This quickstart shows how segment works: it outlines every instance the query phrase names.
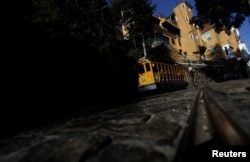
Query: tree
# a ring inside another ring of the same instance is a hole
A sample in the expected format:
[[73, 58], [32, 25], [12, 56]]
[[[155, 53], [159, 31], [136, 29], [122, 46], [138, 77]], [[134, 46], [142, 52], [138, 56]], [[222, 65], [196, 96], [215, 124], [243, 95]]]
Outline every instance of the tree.
[[154, 48], [150, 48], [148, 58], [151, 60], [158, 62], [161, 62], [173, 64], [175, 61], [171, 58], [171, 54], [174, 53], [174, 49], [173, 48], [169, 48], [169, 47], [163, 44], [162, 44]]
[[218, 44], [215, 44], [213, 52], [213, 59], [222, 59], [220, 58], [225, 59], [225, 55], [224, 54], [221, 46], [217, 43]]
[[33, 22], [39, 29], [51, 39], [73, 39], [81, 41], [86, 45], [89, 45], [95, 48], [100, 44], [98, 43], [105, 41], [106, 38], [111, 38], [106, 35], [114, 35], [114, 29], [112, 21], [108, 15], [107, 8], [107, 4], [105, 0], [91, 0], [73, 0], [75, 1], [67, 0], [52, 0], [54, 1], [47, 0], [41, 1], [37, 0], [33, 0], [33, 5], [34, 11]]
[[[11, 79], [16, 87], [12, 88], [19, 91], [24, 98], [21, 102], [25, 103], [26, 99], [37, 98], [32, 101], [52, 105], [58, 103], [65, 105], [73, 103], [76, 104], [80, 103], [84, 95], [90, 97], [99, 97], [104, 100], [113, 98], [103, 93], [109, 92], [117, 98], [120, 94], [125, 96], [125, 89], [127, 94], [129, 85], [126, 86], [128, 77], [130, 83], [137, 78], [130, 78], [132, 66], [128, 65], [131, 62], [125, 54], [128, 50], [121, 39], [121, 34], [117, 27], [113, 16], [110, 12], [111, 7], [107, 4], [106, 0], [26, 0], [25, 3], [19, 2], [20, 6], [14, 11], [18, 12], [10, 19], [13, 23], [11, 32], [8, 32], [12, 44], [10, 50], [17, 49], [15, 52], [18, 56], [17, 60], [13, 66], [15, 68], [11, 74], [15, 78]], [[49, 104], [50, 100], [53, 103]]]
[[144, 40], [147, 49], [150, 47], [153, 36], [153, 26], [152, 15], [155, 8], [155, 6], [151, 6], [151, 0], [136, 0], [138, 1], [130, 0], [113, 0], [112, 2], [113, 14], [116, 21], [120, 26], [124, 24], [129, 32], [129, 42], [130, 46], [129, 55], [135, 57], [135, 59], [139, 59], [138, 58], [143, 56], [143, 49], [142, 44]]
[[245, 20], [246, 18], [250, 16], [250, 1], [248, 0], [229, 0], [231, 1], [225, 0], [212, 0], [208, 1], [200, 0], [195, 0], [195, 5], [197, 12], [198, 10], [197, 16], [194, 16], [190, 22], [192, 24], [196, 24], [200, 26], [201, 27], [203, 27], [203, 24], [208, 23], [215, 24], [216, 29], [219, 31], [222, 29], [225, 29], [230, 30], [232, 26], [239, 28]]

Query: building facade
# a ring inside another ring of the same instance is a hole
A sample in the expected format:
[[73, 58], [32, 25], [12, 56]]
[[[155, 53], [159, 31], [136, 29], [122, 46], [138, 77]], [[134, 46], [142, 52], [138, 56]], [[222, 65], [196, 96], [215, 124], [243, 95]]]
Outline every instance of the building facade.
[[[185, 0], [177, 4], [173, 9], [173, 13], [171, 16], [167, 17], [162, 16], [154, 17], [155, 27], [155, 36], [154, 41], [152, 45], [153, 48], [162, 43], [163, 43], [172, 49], [173, 53], [171, 56], [176, 62], [187, 63], [201, 63], [202, 61], [206, 61], [213, 60], [219, 58], [226, 58], [224, 59], [237, 58], [242, 57], [242, 52], [243, 46], [240, 45], [240, 35], [238, 29], [232, 28], [230, 31], [222, 30], [220, 32], [216, 31], [213, 24], [204, 24], [203, 29], [194, 24], [190, 24], [190, 21], [194, 15], [192, 9], [194, 8]], [[122, 28], [124, 39], [129, 39], [129, 35], [128, 31], [123, 24]]]
[[226, 59], [233, 58], [237, 58], [241, 56], [241, 52], [239, 48], [239, 31], [232, 27], [231, 31], [221, 30], [220, 32], [216, 31], [213, 24], [204, 24], [204, 27], [202, 29], [198, 26], [194, 24], [190, 24], [190, 20], [192, 19], [193, 15], [193, 10], [192, 12], [193, 7], [186, 1], [181, 1], [173, 10], [174, 14], [176, 23], [181, 32], [180, 33], [182, 48], [181, 46], [178, 50], [182, 51], [183, 54], [187, 57], [181, 61], [199, 62], [205, 60], [212, 60], [217, 58], [222, 57]]

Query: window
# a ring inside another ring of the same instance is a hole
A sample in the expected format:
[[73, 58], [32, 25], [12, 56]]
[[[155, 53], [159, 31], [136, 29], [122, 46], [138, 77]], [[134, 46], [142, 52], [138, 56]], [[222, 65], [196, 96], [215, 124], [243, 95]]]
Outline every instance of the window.
[[205, 35], [202, 35], [202, 40], [205, 41]]
[[210, 55], [213, 56], [214, 54], [214, 47], [210, 46], [212, 47], [209, 47]]
[[182, 6], [184, 9], [186, 7], [184, 2]]
[[158, 72], [157, 66], [158, 65], [153, 63], [152, 65], [153, 71], [154, 72]]
[[191, 41], [192, 40], [194, 40], [194, 37], [192, 33], [190, 36]]
[[160, 34], [156, 34], [154, 40], [154, 41], [165, 44], [165, 45], [169, 45], [169, 38], [164, 36]]
[[227, 47], [225, 45], [224, 49], [227, 56], [229, 53]]
[[138, 68], [139, 73], [141, 74], [145, 72], [144, 69], [144, 65], [142, 64], [140, 64]]
[[185, 17], [186, 21], [189, 21], [189, 17], [187, 16]]
[[211, 40], [211, 36], [210, 32], [206, 32], [208, 33], [205, 33], [205, 37], [207, 41], [210, 41]]
[[163, 72], [163, 69], [162, 64], [158, 64], [159, 71], [162, 72]]
[[180, 37], [178, 40], [179, 46], [182, 46]]
[[144, 64], [146, 65], [146, 71], [150, 71], [150, 67], [149, 63]]
[[172, 37], [171, 40], [172, 44], [175, 44], [175, 41]]

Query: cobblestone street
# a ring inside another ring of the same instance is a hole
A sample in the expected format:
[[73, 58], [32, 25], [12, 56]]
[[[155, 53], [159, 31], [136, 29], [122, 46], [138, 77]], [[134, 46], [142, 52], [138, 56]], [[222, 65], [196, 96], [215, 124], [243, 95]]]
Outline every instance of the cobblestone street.
[[[82, 116], [49, 124], [41, 128], [33, 129], [29, 131], [15, 134], [0, 140], [0, 162], [45, 162], [49, 161], [62, 162], [129, 162], [162, 162], [173, 161], [184, 129], [187, 125], [187, 121], [193, 104], [194, 99], [200, 89], [200, 86], [161, 94], [152, 97], [145, 97], [126, 105], [114, 107], [105, 111], [89, 115], [82, 115]], [[250, 123], [250, 91], [246, 89], [250, 87], [250, 79], [234, 80], [225, 82], [217, 83], [212, 82], [208, 84], [210, 91], [221, 104], [225, 111], [229, 112], [231, 116], [247, 133], [250, 138], [250, 131], [249, 127]]]

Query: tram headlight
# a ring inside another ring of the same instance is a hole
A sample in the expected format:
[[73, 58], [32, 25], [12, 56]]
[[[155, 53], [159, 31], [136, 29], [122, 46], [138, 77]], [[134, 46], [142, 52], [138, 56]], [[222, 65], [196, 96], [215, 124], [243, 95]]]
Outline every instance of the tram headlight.
[[143, 82], [146, 80], [143, 78], [140, 79], [142, 83]]

